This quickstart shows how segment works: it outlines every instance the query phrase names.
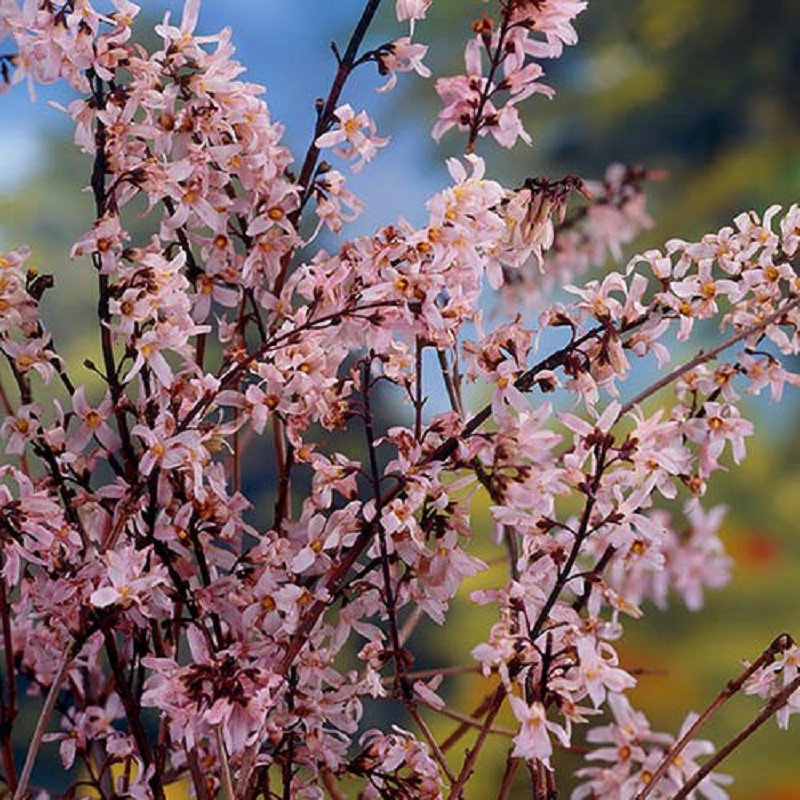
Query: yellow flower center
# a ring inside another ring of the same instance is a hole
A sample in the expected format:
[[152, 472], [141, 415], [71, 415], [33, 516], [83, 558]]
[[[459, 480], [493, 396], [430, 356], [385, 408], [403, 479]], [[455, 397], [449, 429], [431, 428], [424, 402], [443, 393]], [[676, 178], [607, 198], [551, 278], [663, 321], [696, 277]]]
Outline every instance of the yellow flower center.
[[268, 595], [261, 599], [261, 606], [263, 610], [267, 612], [271, 612], [275, 610], [276, 604], [274, 600], [271, 596]]
[[701, 294], [704, 299], [709, 300], [715, 297], [716, 293], [716, 287], [713, 281], [705, 282], [701, 287]]
[[86, 426], [91, 429], [95, 429], [99, 427], [102, 422], [102, 418], [98, 412], [92, 409], [86, 416], [84, 420]]

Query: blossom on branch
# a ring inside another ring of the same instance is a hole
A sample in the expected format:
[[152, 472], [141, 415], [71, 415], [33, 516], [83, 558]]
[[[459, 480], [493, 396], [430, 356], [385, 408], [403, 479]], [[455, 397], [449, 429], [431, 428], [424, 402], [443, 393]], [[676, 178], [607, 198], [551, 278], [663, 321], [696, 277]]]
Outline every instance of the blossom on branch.
[[[373, 62], [392, 87], [399, 71], [428, 75], [427, 48], [402, 35], [377, 46], [368, 39], [378, 2], [367, 1], [346, 48], [336, 51], [335, 76], [304, 155], [291, 153], [256, 84], [243, 81], [230, 30], [198, 37], [199, 1], [187, 0], [178, 26], [165, 17], [151, 46], [132, 40], [138, 7], [126, 0], [106, 4], [0, 0], [3, 81], [65, 81], [80, 96], [62, 108], [73, 122], [95, 211], [70, 251], [94, 284], [93, 358], [71, 363], [46, 325], [52, 278], [30, 267], [27, 246], [0, 252], [0, 356], [3, 360], [0, 486], [0, 628], [4, 691], [0, 697], [0, 765], [9, 793], [26, 797], [42, 741], [57, 741], [65, 770], [83, 761], [99, 792], [163, 799], [172, 780], [188, 785], [197, 797], [251, 797], [272, 787], [300, 800], [343, 795], [439, 800], [464, 796], [487, 738], [511, 740], [498, 792], [507, 797], [521, 760], [537, 797], [556, 794], [557, 747], [583, 756], [572, 798], [727, 797], [711, 743], [694, 735], [703, 717], [688, 716], [677, 737], [654, 731], [627, 698], [639, 672], [621, 641], [631, 619], [651, 617], [677, 597], [693, 612], [731, 576], [721, 507], [707, 504], [706, 489], [716, 474], [743, 460], [753, 427], [741, 398], [800, 384], [786, 357], [800, 353], [799, 206], [739, 214], [731, 224], [691, 242], [675, 239], [624, 262], [624, 247], [650, 222], [643, 191], [658, 171], [612, 164], [601, 181], [525, 176], [505, 187], [474, 149], [489, 134], [503, 147], [534, 141], [522, 125], [521, 106], [536, 95], [554, 96], [541, 63], [574, 44], [582, 0], [495, 0], [472, 26], [463, 74], [436, 80], [444, 107], [433, 127], [436, 139], [454, 128], [465, 133], [464, 156], [446, 159], [449, 176], [426, 203], [419, 223], [388, 217], [374, 232], [347, 237], [347, 227], [366, 207], [319, 152], [331, 148], [357, 172], [388, 144], [370, 115], [347, 102], [351, 72]], [[799, 707], [797, 646], [781, 636], [729, 688], [759, 695], [783, 727]], [[468, 604], [484, 605], [489, 624], [471, 626], [439, 664], [423, 652], [433, 626], [450, 626]], [[17, 774], [11, 737], [21, 687], [44, 698], [23, 769]], [[463, 674], [485, 694], [476, 711], [459, 709], [452, 677]], [[431, 8], [431, 0], [397, 0], [396, 17], [413, 27]], [[582, 274], [611, 256], [618, 267], [584, 281]], [[445, 741], [431, 715], [458, 722]], [[545, 297], [555, 283], [567, 289], [559, 302]], [[478, 730], [461, 760], [461, 737]], [[519, 311], [535, 295], [537, 315]]]
[[329, 147], [333, 147], [336, 154], [345, 159], [356, 162], [351, 166], [352, 171], [357, 172], [377, 154], [379, 148], [386, 146], [389, 142], [389, 138], [376, 136], [376, 126], [369, 116], [363, 111], [356, 114], [348, 103], [336, 109], [334, 113], [338, 121], [338, 127], [318, 137], [315, 142], [316, 147], [323, 149]]

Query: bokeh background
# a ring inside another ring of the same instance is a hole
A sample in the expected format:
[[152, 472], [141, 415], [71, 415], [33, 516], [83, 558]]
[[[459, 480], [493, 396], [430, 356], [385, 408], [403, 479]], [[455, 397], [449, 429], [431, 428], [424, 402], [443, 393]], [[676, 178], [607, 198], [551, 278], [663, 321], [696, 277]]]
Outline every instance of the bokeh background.
[[[723, 3], [688, 0], [596, 0], [577, 22], [581, 43], [546, 68], [557, 98], [529, 100], [525, 119], [535, 144], [508, 153], [485, 141], [479, 150], [494, 173], [513, 186], [532, 176], [558, 177], [568, 172], [598, 178], [612, 160], [669, 170], [669, 180], [653, 185], [649, 203], [656, 223], [634, 246], [639, 251], [672, 237], [691, 238], [726, 224], [741, 210], [800, 200], [800, 4], [795, 0], [729, 0]], [[778, 409], [757, 401], [745, 404], [760, 430], [743, 465], [715, 481], [706, 501], [730, 506], [722, 534], [735, 561], [733, 584], [708, 596], [705, 611], [694, 615], [676, 606], [665, 615], [650, 608], [644, 619], [631, 624], [622, 652], [625, 666], [644, 670], [633, 700], [649, 714], [654, 727], [675, 732], [689, 709], [701, 710], [739, 669], [742, 659], [755, 658], [778, 631], [800, 635], [800, 478], [798, 396], [789, 396]], [[34, 104], [24, 83], [0, 98], [0, 248], [30, 243], [40, 270], [54, 273], [58, 287], [48, 309], [50, 325], [67, 358], [77, 364], [95, 351], [95, 335], [81, 324], [93, 307], [94, 277], [87, 266], [68, 262], [69, 245], [92, 224], [92, 202], [79, 188], [87, 184], [90, 162], [72, 147], [68, 119], [48, 102], [70, 100], [64, 91], [38, 87]], [[300, 159], [309, 141], [316, 97], [325, 95], [334, 67], [329, 41], [344, 42], [362, 7], [358, 1], [205, 0], [201, 14], [201, 34], [229, 25], [249, 79], [264, 84], [273, 116], [286, 124], [286, 140]], [[382, 81], [370, 66], [356, 74], [343, 99], [371, 111], [381, 132], [394, 140], [350, 185], [370, 209], [348, 233], [368, 231], [401, 215], [415, 223], [424, 219], [424, 200], [448, 181], [442, 157], [460, 153], [464, 140], [451, 132], [438, 148], [428, 134], [438, 108], [432, 81], [401, 75], [399, 87], [387, 97], [373, 92]], [[796, 719], [789, 733], [779, 733], [771, 722], [725, 764], [736, 779], [730, 795], [741, 800], [789, 800], [800, 797], [800, 728]], [[461, 70], [463, 45], [472, 19], [493, 8], [476, 0], [437, 0], [416, 37], [432, 45], [426, 61], [437, 75]], [[441, 664], [475, 645], [490, 619], [461, 602], [453, 625], [421, 627], [425, 665]], [[709, 726], [706, 734], [720, 744], [736, 733], [759, 708], [754, 699], [737, 697]], [[502, 741], [480, 761], [472, 798], [491, 797], [508, 744]], [[459, 709], [475, 706], [477, 686], [465, 678], [448, 683], [447, 696]], [[387, 0], [370, 46], [401, 35], [393, 19], [393, 3]], [[478, 513], [476, 540], [478, 551], [491, 560], [487, 521]], [[180, 3], [143, 2], [152, 24], [168, 8], [180, 15]], [[55, 781], [59, 768], [53, 746], [45, 769]]]

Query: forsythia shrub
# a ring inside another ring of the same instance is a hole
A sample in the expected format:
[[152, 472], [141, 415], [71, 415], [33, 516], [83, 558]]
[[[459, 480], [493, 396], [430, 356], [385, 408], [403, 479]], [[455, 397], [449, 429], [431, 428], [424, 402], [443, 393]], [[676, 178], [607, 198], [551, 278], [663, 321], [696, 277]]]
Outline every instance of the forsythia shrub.
[[[595, 281], [579, 278], [647, 226], [643, 169], [611, 166], [604, 180], [529, 178], [510, 188], [492, 179], [474, 150], [483, 136], [507, 148], [530, 140], [517, 110], [523, 99], [553, 94], [541, 65], [578, 40], [572, 22], [588, 5], [582, 0], [494, 0], [473, 25], [462, 74], [435, 80], [443, 106], [432, 134], [462, 133], [466, 154], [447, 161], [452, 181], [428, 201], [425, 225], [391, 220], [373, 234], [347, 238], [347, 226], [364, 208], [335, 164], [359, 171], [389, 142], [368, 114], [343, 101], [352, 70], [372, 64], [392, 89], [400, 72], [430, 76], [417, 34], [432, 0], [396, 0], [403, 36], [369, 50], [365, 44], [380, 0], [367, 1], [318, 111], [311, 144], [297, 166], [256, 85], [241, 81], [229, 31], [197, 37], [198, 0], [187, 0], [178, 26], [165, 17], [152, 52], [132, 36], [138, 6], [125, 0], [103, 3], [0, 0], [2, 80], [69, 83], [76, 144], [93, 159], [87, 175], [97, 217], [71, 253], [90, 258], [96, 272], [100, 363], [64, 361], [39, 311], [53, 280], [29, 268], [25, 245], [0, 254], [0, 348], [5, 359], [0, 484], [0, 608], [3, 663], [0, 738], [7, 796], [47, 796], [30, 783], [42, 742], [57, 740], [64, 769], [77, 768], [71, 796], [165, 798], [165, 787], [183, 781], [198, 798], [465, 798], [486, 739], [509, 735], [508, 765], [495, 781], [501, 799], [524, 777], [534, 798], [553, 798], [560, 778], [550, 761], [555, 748], [574, 748], [585, 757], [572, 798], [724, 798], [728, 778], [712, 770], [770, 715], [784, 725], [800, 705], [799, 649], [781, 634], [699, 715], [690, 715], [678, 736], [653, 731], [625, 694], [637, 682], [617, 656], [625, 620], [679, 596], [692, 610], [728, 576], [729, 562], [717, 533], [723, 512], [704, 503], [705, 485], [727, 459], [740, 462], [753, 427], [737, 406], [743, 393], [780, 395], [799, 379], [782, 367], [781, 356], [798, 354], [800, 209], [772, 207], [694, 242], [672, 240]], [[440, 693], [458, 665], [414, 671], [415, 629], [424, 616], [446, 627], [451, 600], [485, 564], [471, 552], [477, 499], [489, 501], [498, 556], [507, 564], [494, 586], [471, 592], [471, 602], [492, 606], [495, 622], [473, 649], [472, 669], [486, 681], [478, 711], [450, 709]], [[727, 698], [742, 690], [765, 701], [744, 733], [718, 751], [696, 732]], [[241, 460], [254, 453], [275, 465], [274, 509], [242, 489]], [[22, 689], [43, 699], [24, 765], [15, 763], [13, 745]], [[404, 399], [405, 423], [386, 427], [375, 411], [379, 400]], [[145, 209], [153, 235], [140, 240], [130, 233], [134, 199]], [[471, 381], [489, 387], [491, 401], [470, 409], [463, 386]], [[507, 310], [535, 295], [541, 305], [535, 325]], [[625, 391], [628, 374], [660, 368], [645, 390]], [[459, 723], [445, 742], [428, 723], [439, 714]], [[573, 299], [549, 304], [543, 294], [560, 283]], [[448, 397], [449, 411], [425, 407], [432, 390]], [[513, 732], [495, 725], [501, 710], [516, 722]], [[677, 345], [695, 354], [675, 363]]]

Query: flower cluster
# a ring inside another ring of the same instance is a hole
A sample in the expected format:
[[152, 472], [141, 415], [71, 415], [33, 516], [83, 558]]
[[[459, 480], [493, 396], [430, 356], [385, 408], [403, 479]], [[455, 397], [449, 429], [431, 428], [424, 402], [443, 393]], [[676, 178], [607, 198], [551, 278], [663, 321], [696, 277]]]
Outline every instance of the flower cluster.
[[453, 127], [469, 132], [470, 148], [478, 136], [485, 136], [490, 133], [500, 145], [511, 149], [520, 138], [529, 145], [532, 139], [522, 124], [517, 105], [535, 93], [553, 97], [554, 89], [540, 80], [545, 73], [538, 60], [560, 57], [565, 45], [577, 43], [577, 34], [571, 21], [588, 6], [583, 0], [548, 0], [544, 3], [525, 0], [513, 0], [503, 6], [502, 20], [499, 25], [485, 15], [473, 25], [474, 37], [468, 42], [465, 52], [465, 74], [437, 80], [436, 89], [444, 105], [433, 131], [434, 138], [438, 140]]
[[[120, 0], [104, 15], [87, 0], [66, 4], [1, 1], [0, 31], [16, 48], [10, 80], [65, 80], [81, 95], [65, 108], [75, 125], [75, 141], [93, 160], [87, 172], [96, 215], [71, 252], [96, 274], [101, 363], [66, 364], [41, 319], [39, 303], [52, 281], [26, 266], [27, 248], [0, 253], [0, 345], [16, 394], [4, 390], [0, 479], [0, 608], [6, 681], [45, 696], [40, 725], [18, 776], [9, 747], [17, 693], [0, 697], [0, 751], [9, 790], [23, 797], [51, 715], [60, 714], [61, 732], [50, 732], [67, 770], [77, 763], [98, 777], [92, 791], [161, 799], [170, 781], [190, 781], [197, 797], [253, 798], [279, 781], [286, 796], [316, 800], [354, 781], [360, 797], [459, 798], [497, 715], [507, 705], [516, 723], [507, 774], [525, 759], [540, 793], [554, 782], [551, 754], [582, 739], [591, 745], [574, 797], [671, 796], [693, 778], [712, 745], [692, 736], [673, 757], [674, 738], [654, 732], [625, 695], [637, 680], [618, 649], [626, 620], [679, 596], [691, 610], [728, 578], [730, 564], [719, 535], [723, 511], [703, 499], [713, 474], [744, 457], [753, 426], [738, 405], [744, 392], [780, 398], [785, 385], [800, 382], [780, 361], [800, 351], [800, 206], [748, 214], [697, 242], [672, 241], [595, 280], [566, 286], [570, 301], [543, 305], [535, 326], [518, 315], [488, 327], [481, 306], [488, 291], [519, 298], [613, 256], [646, 224], [640, 170], [613, 166], [602, 183], [532, 178], [511, 189], [488, 177], [486, 162], [470, 151], [489, 132], [504, 146], [526, 139], [516, 106], [533, 94], [548, 94], [537, 59], [556, 57], [577, 39], [572, 21], [586, 2], [510, 0], [498, 3], [499, 23], [483, 16], [467, 49], [467, 75], [436, 82], [446, 104], [434, 134], [455, 126], [468, 132], [467, 156], [448, 160], [450, 182], [428, 200], [425, 224], [389, 223], [370, 235], [338, 239], [332, 252], [313, 244], [322, 225], [340, 235], [362, 208], [340, 173], [318, 158], [326, 147], [360, 170], [387, 142], [368, 115], [338, 101], [347, 77], [360, 63], [375, 62], [383, 75], [414, 71], [426, 77], [425, 48], [404, 37], [359, 54], [377, 4], [368, 2], [344, 56], [298, 173], [256, 85], [241, 80], [229, 32], [197, 37], [198, 2], [187, 0], [178, 26], [165, 17], [152, 53], [131, 39], [137, 5]], [[472, 642], [473, 671], [488, 684], [480, 719], [448, 709], [440, 693], [447, 670], [414, 670], [415, 634], [423, 618], [446, 625], [465, 581], [488, 567], [470, 551], [486, 503], [505, 570], [470, 600], [497, 609], [493, 626]], [[788, 648], [747, 683], [784, 722], [797, 707], [797, 649]], [[448, 746], [476, 726], [479, 739], [456, 770], [420, 709], [461, 721]], [[709, 319], [718, 322], [718, 342], [671, 366], [676, 341], [690, 348]], [[432, 3], [397, 0], [396, 16], [414, 29]], [[652, 360], [662, 376], [634, 395], [625, 379]], [[439, 380], [451, 408], [436, 413], [426, 407], [427, 386]], [[698, 787], [711, 800], [723, 797], [726, 778], [711, 772]], [[491, 394], [485, 406], [470, 412], [466, 385], [476, 381]], [[402, 705], [405, 727], [378, 728], [389, 703]], [[403, 401], [403, 417], [388, 422], [378, 409], [390, 395]], [[144, 207], [149, 237], [138, 240], [131, 220]], [[675, 396], [655, 407], [649, 400], [668, 387]], [[50, 384], [56, 399], [37, 400], [41, 384]], [[122, 762], [121, 778], [101, 778]], [[593, 724], [608, 709], [615, 722]]]

